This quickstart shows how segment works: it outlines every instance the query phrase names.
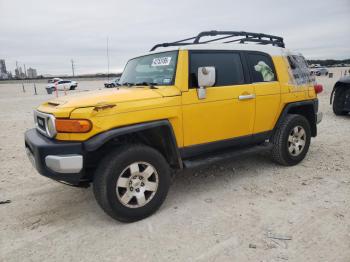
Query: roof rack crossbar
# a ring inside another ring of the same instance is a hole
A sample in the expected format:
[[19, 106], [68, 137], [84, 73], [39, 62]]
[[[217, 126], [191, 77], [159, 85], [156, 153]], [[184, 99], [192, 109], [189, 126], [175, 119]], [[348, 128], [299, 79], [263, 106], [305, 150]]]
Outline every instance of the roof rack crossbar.
[[207, 43], [214, 42], [220, 40], [227, 39], [228, 38], [235, 37], [232, 35], [228, 35], [230, 36], [226, 36], [222, 37], [209, 40], [201, 42], [199, 43], [204, 43], [202, 44]]
[[184, 40], [180, 40], [173, 42], [176, 43], [183, 42], [195, 39], [195, 37], [190, 37], [192, 38], [182, 39]]
[[[238, 37], [240, 36], [245, 38], [243, 38], [222, 42], [225, 43], [240, 42], [238, 43], [253, 42], [265, 45], [269, 44], [280, 47], [284, 48], [285, 46], [284, 42], [282, 37], [271, 35], [259, 33], [255, 33], [242, 31], [217, 31], [213, 30], [211, 31], [205, 31], [198, 34], [197, 36], [169, 43], [158, 44], [152, 47], [153, 48], [149, 51], [153, 51], [159, 47], [180, 46], [190, 45], [197, 44], [203, 44], [217, 41], [233, 37]], [[216, 38], [207, 40], [200, 42], [201, 38], [206, 37], [214, 37], [216, 36], [223, 36]]]
[[279, 42], [275, 41], [260, 39], [256, 39], [249, 37], [247, 38], [237, 39], [235, 40], [224, 42], [225, 43], [239, 42], [242, 43], [249, 42], [253, 42], [264, 45], [270, 44], [274, 46], [279, 46]]

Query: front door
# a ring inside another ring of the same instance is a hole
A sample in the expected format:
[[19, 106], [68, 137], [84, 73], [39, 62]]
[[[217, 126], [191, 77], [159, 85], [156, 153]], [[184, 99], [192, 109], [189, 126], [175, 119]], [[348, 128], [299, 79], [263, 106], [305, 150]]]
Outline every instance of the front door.
[[[247, 85], [243, 70], [242, 62], [240, 53], [228, 51], [190, 51], [189, 80], [189, 91], [182, 94], [183, 116], [184, 148], [205, 144], [214, 146], [220, 143], [209, 143], [212, 142], [220, 142], [221, 146], [229, 145], [229, 141], [234, 138], [240, 138], [245, 139], [250, 138], [253, 130], [255, 110], [255, 97], [253, 85]], [[214, 86], [206, 88], [206, 99], [198, 99], [197, 90], [198, 86], [197, 79], [198, 68], [205, 66], [213, 66], [216, 70], [216, 82]]]

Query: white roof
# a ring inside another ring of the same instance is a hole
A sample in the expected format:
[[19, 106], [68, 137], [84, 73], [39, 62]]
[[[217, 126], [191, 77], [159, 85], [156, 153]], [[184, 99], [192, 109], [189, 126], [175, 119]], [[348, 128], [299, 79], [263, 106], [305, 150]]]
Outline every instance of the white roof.
[[271, 56], [275, 56], [282, 55], [290, 51], [284, 48], [279, 47], [270, 45], [252, 44], [227, 43], [209, 43], [207, 44], [198, 44], [181, 46], [171, 47], [160, 47], [153, 51], [149, 52], [150, 53], [156, 53], [168, 51], [183, 50], [233, 50], [238, 51], [242, 50], [249, 51], [259, 51], [267, 53], [271, 55]]

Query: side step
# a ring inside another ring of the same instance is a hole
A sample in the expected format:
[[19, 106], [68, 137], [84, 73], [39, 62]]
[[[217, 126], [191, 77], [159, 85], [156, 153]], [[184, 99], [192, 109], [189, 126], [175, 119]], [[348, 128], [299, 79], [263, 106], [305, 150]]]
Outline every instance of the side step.
[[239, 148], [235, 147], [235, 148], [215, 153], [209, 154], [207, 154], [193, 158], [183, 160], [184, 168], [194, 168], [207, 165], [210, 165], [217, 162], [223, 161], [234, 158], [258, 153], [263, 152], [267, 152], [271, 150], [272, 146], [272, 144], [266, 143], [266, 144], [254, 146], [244, 147]]

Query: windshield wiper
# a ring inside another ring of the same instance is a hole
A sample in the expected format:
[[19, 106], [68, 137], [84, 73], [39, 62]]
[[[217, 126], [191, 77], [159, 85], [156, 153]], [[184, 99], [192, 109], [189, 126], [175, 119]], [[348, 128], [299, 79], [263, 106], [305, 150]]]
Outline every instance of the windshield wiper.
[[134, 84], [137, 86], [148, 86], [152, 89], [159, 89], [156, 87], [157, 83], [153, 83], [147, 82], [143, 81], [145, 82], [141, 82]]

